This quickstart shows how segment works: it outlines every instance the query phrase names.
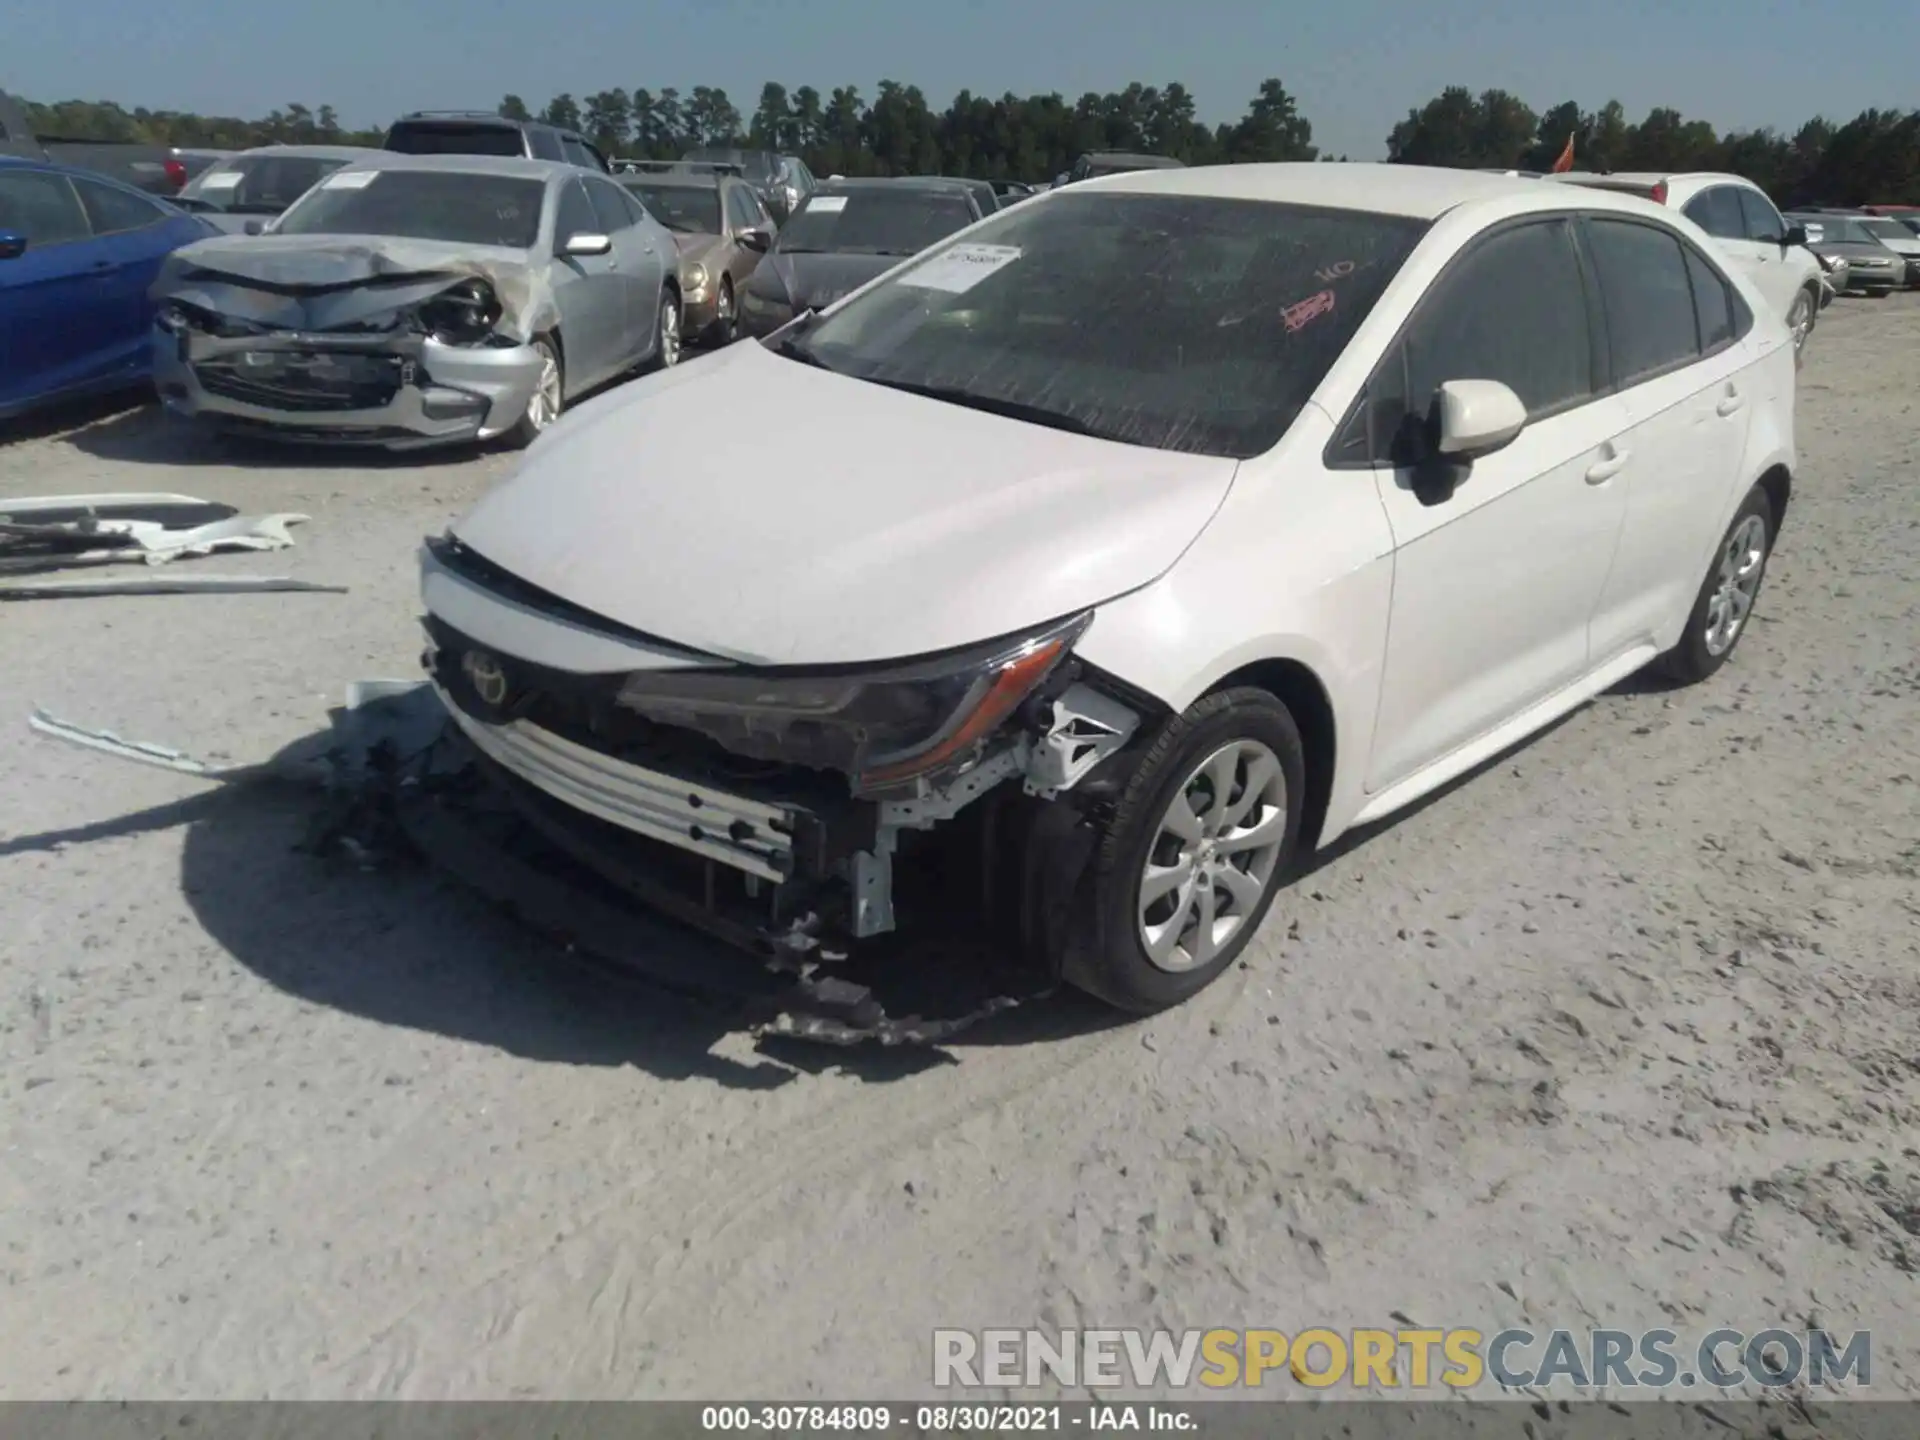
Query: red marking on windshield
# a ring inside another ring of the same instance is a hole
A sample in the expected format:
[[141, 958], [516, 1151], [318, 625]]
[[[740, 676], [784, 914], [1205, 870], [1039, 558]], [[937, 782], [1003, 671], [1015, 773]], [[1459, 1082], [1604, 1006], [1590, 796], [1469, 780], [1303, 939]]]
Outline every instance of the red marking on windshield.
[[1335, 309], [1335, 294], [1330, 290], [1326, 290], [1282, 310], [1281, 317], [1286, 329], [1290, 333], [1297, 332], [1313, 320]]

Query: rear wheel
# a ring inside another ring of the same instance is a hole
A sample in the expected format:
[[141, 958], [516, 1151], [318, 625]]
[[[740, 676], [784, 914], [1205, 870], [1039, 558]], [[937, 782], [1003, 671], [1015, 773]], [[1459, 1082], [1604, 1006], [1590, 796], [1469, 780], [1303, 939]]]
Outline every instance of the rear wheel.
[[1769, 500], [1758, 486], [1750, 491], [1723, 538], [1695, 601], [1680, 642], [1661, 659], [1667, 675], [1684, 684], [1705, 680], [1726, 663], [1746, 629], [1762, 583], [1776, 524]]
[[682, 312], [678, 293], [671, 288], [662, 287], [656, 319], [656, 341], [652, 358], [647, 368], [654, 370], [669, 368], [679, 363], [682, 353]]
[[531, 347], [539, 357], [539, 373], [535, 388], [519, 421], [502, 437], [514, 448], [525, 448], [558, 419], [564, 407], [564, 373], [556, 339], [546, 336], [534, 338]]
[[1262, 921], [1294, 858], [1304, 794], [1304, 753], [1296, 724], [1284, 704], [1263, 690], [1247, 687], [1212, 694], [1165, 723], [1103, 828], [1089, 886], [1082, 888], [1078, 929], [1087, 939], [1061, 956], [1066, 980], [1123, 1010], [1148, 1014], [1178, 1004], [1205, 988], [1238, 958]]
[[1803, 357], [1806, 343], [1814, 327], [1818, 306], [1817, 294], [1811, 287], [1799, 292], [1790, 309], [1788, 321], [1797, 364]]

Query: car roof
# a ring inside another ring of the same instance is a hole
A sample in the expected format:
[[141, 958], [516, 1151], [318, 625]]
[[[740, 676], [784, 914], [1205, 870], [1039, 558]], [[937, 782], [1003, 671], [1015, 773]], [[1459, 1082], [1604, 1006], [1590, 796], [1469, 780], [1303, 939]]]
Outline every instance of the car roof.
[[956, 177], [932, 176], [893, 176], [889, 177], [851, 177], [827, 179], [819, 182], [818, 189], [825, 191], [847, 191], [917, 189], [948, 193], [965, 193], [973, 186], [987, 183]]
[[367, 152], [349, 164], [349, 170], [405, 170], [497, 175], [531, 179], [547, 179], [597, 173], [567, 162], [531, 159], [522, 157], [458, 154], [413, 155], [402, 152], [376, 150]]
[[268, 144], [230, 152], [222, 152], [222, 160], [268, 155], [292, 158], [339, 159], [350, 161], [393, 153], [380, 150], [374, 147], [321, 144]]
[[1675, 213], [1634, 196], [1595, 188], [1566, 189], [1541, 185], [1537, 180], [1463, 170], [1372, 162], [1276, 162], [1123, 172], [1079, 181], [1057, 194], [1067, 197], [1096, 191], [1257, 200], [1323, 208], [1354, 210], [1431, 220], [1466, 204], [1482, 204], [1516, 214], [1574, 207], [1671, 216]]
[[623, 184], [643, 184], [680, 188], [717, 190], [723, 180], [738, 180], [737, 176], [709, 171], [667, 170], [617, 171], [612, 178]]
[[1172, 157], [1145, 153], [1110, 151], [1091, 151], [1082, 158], [1091, 163], [1111, 163], [1116, 162], [1136, 165], [1146, 168], [1184, 168], [1184, 162]]
[[169, 204], [172, 197], [149, 193], [115, 176], [84, 167], [28, 156], [0, 155], [0, 167], [10, 167], [65, 175], [94, 181], [165, 204]]

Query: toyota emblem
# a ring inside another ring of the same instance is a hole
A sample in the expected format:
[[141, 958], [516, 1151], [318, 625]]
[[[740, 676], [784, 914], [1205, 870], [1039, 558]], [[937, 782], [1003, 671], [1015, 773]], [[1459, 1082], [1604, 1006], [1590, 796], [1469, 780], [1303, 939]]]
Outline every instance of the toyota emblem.
[[498, 661], [492, 656], [478, 650], [467, 650], [462, 657], [462, 670], [480, 700], [491, 708], [500, 708], [506, 700], [509, 692], [508, 677]]

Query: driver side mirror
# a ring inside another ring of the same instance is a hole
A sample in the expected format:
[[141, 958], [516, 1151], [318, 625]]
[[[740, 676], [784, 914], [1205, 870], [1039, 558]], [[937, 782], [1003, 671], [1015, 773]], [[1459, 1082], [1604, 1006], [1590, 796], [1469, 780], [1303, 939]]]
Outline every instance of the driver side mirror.
[[263, 221], [255, 219], [245, 221], [243, 227], [244, 234], [251, 236], [258, 236], [265, 233], [265, 225]]
[[568, 236], [562, 248], [562, 254], [573, 257], [606, 255], [613, 249], [612, 237], [603, 233], [581, 232]]
[[1808, 231], [1803, 224], [1793, 224], [1788, 227], [1783, 242], [1786, 246], [1806, 246], [1809, 241]]
[[764, 227], [755, 227], [740, 232], [737, 237], [741, 245], [748, 250], [763, 254], [767, 253], [773, 245], [773, 235]]
[[0, 231], [0, 260], [17, 259], [26, 252], [29, 244], [28, 238], [23, 234], [11, 231]]
[[1509, 386], [1499, 381], [1476, 379], [1446, 381], [1437, 388], [1433, 399], [1430, 424], [1436, 454], [1452, 461], [1469, 462], [1504, 448], [1518, 436], [1527, 422], [1526, 406]]

